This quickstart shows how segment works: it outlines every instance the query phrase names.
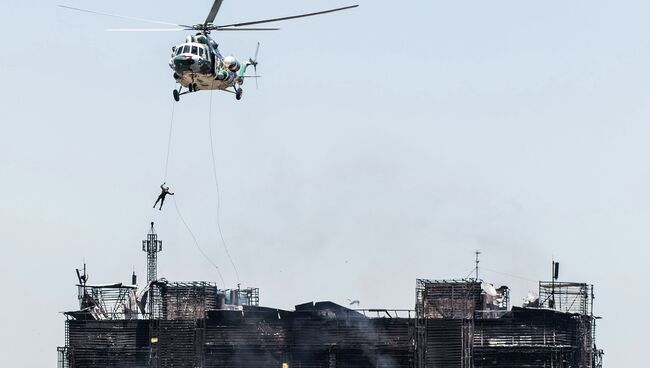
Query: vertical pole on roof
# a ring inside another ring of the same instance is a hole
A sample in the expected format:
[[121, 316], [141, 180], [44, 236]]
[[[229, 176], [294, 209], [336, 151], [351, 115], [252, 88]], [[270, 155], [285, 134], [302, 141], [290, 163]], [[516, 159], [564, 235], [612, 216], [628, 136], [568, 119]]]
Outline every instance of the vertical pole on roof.
[[148, 305], [148, 311], [151, 317], [154, 312], [154, 308], [156, 301], [156, 292], [153, 290], [152, 283], [157, 280], [157, 255], [162, 249], [162, 241], [157, 239], [157, 235], [154, 228], [154, 223], [151, 221], [151, 227], [146, 239], [142, 243], [142, 250], [147, 253], [147, 282], [150, 289]]
[[478, 248], [475, 252], [475, 280], [478, 281], [479, 279], [479, 265], [480, 261], [479, 257], [481, 253], [481, 252]]
[[551, 298], [549, 304], [551, 308], [551, 309], [555, 309], [555, 262], [553, 257], [552, 260], [552, 269], [551, 278], [552, 280], [551, 285], [552, 283]]

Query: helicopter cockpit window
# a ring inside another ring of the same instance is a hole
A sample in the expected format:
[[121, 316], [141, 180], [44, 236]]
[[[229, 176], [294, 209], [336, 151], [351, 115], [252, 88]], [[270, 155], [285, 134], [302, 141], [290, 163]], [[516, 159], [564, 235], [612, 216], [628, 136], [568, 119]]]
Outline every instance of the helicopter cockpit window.
[[182, 53], [182, 51], [183, 47], [178, 47], [175, 52], [176, 55], [178, 55]]
[[200, 57], [204, 57], [204, 50], [203, 48], [199, 48], [198, 51], [199, 51], [199, 55]]
[[183, 53], [189, 53], [190, 51], [190, 47], [189, 45], [185, 45], [183, 48]]
[[198, 51], [196, 46], [192, 46], [192, 51], [190, 52], [194, 55], [198, 55]]

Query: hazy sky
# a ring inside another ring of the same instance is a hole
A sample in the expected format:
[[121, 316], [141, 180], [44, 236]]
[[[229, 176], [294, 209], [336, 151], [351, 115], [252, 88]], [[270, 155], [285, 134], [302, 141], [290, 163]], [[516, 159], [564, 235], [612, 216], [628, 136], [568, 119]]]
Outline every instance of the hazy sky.
[[[650, 30], [648, 1], [395, 1], [361, 0], [359, 10], [282, 24], [280, 33], [215, 33], [223, 51], [246, 59], [260, 40], [260, 90], [247, 83], [242, 102], [225, 93], [213, 94], [213, 132], [221, 194], [221, 224], [244, 286], [260, 287], [262, 305], [286, 308], [307, 301], [360, 299], [362, 307], [413, 308], [415, 278], [463, 278], [473, 269], [473, 249], [482, 249], [483, 279], [513, 287], [513, 305], [548, 276], [552, 257], [562, 262], [561, 280], [594, 283], [596, 295], [595, 313], [604, 317], [598, 327], [598, 344], [605, 349], [607, 367], [639, 367], [649, 323], [641, 317], [650, 300], [643, 281], [649, 277], [650, 156]], [[0, 366], [43, 367], [56, 364], [56, 346], [64, 345], [64, 318], [59, 312], [77, 308], [74, 268], [88, 262], [91, 283], [128, 282], [133, 269], [145, 279], [145, 257], [140, 244], [153, 220], [164, 243], [158, 274], [171, 280], [219, 280], [214, 268], [200, 255], [170, 201], [161, 213], [151, 209], [163, 179], [174, 84], [168, 64], [171, 46], [182, 42], [187, 33], [108, 33], [102, 29], [149, 25], [61, 10], [51, 1], [2, 0], [0, 7], [4, 51], [0, 61], [4, 87], [0, 91], [0, 192], [0, 279], [4, 284], [0, 310], [4, 317], [0, 335]], [[180, 209], [202, 247], [220, 267], [229, 288], [237, 282], [216, 233], [216, 194], [212, 176], [208, 122], [210, 92], [186, 96], [177, 104], [168, 180]], [[65, 0], [66, 4], [126, 15], [184, 23], [202, 22], [211, 1], [131, 1]], [[346, 5], [355, 0], [226, 0], [216, 22], [244, 21]]]

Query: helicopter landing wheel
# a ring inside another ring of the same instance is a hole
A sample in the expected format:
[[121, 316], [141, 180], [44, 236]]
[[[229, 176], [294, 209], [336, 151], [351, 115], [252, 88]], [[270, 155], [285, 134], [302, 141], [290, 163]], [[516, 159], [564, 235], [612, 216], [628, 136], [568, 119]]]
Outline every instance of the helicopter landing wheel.
[[189, 92], [193, 92], [194, 90], [194, 84], [192, 83], [191, 82], [188, 86]]
[[243, 92], [244, 91], [240, 88], [238, 88], [238, 90], [237, 88], [235, 92], [236, 98], [237, 100], [241, 100]]
[[175, 101], [178, 102], [180, 99], [180, 94], [178, 90], [174, 89], [173, 92], [173, 96]]
[[192, 91], [194, 92], [198, 91], [198, 85], [195, 83], [193, 83], [192, 86]]

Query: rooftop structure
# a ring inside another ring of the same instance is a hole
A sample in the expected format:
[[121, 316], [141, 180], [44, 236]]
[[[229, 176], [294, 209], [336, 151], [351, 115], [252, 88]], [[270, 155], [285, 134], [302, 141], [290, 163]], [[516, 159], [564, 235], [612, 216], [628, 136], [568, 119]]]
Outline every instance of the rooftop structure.
[[[511, 307], [510, 290], [507, 286], [495, 287], [476, 278], [463, 280], [417, 280], [414, 310], [354, 310], [329, 302], [311, 302], [298, 305], [292, 311], [259, 307], [259, 290], [254, 288], [225, 290], [210, 282], [173, 282], [157, 277], [157, 271], [148, 269], [148, 275], [156, 275], [139, 294], [135, 285], [88, 285], [85, 272], [79, 272], [79, 310], [65, 313], [66, 345], [58, 349], [59, 367], [229, 367], [324, 368], [345, 367], [424, 368], [523, 367], [602, 368], [602, 350], [596, 349], [593, 307], [593, 287], [587, 284], [558, 282], [556, 274], [552, 281], [539, 283], [539, 298], [533, 298], [521, 307]], [[156, 253], [162, 248], [152, 227], [146, 242], [147, 247], [158, 244]], [[147, 251], [148, 265], [155, 264]]]

